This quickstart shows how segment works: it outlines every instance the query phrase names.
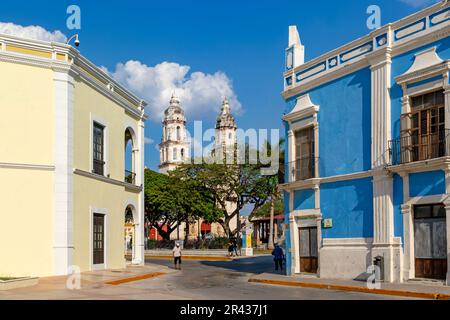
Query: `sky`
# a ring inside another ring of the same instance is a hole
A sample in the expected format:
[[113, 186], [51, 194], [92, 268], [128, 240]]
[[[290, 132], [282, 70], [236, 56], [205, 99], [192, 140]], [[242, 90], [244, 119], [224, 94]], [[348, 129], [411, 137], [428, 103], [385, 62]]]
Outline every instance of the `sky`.
[[[223, 97], [228, 97], [239, 127], [245, 129], [279, 129], [283, 135], [281, 117], [285, 106], [282, 97], [285, 50], [288, 40], [288, 25], [297, 25], [306, 54], [307, 61], [370, 32], [366, 24], [369, 15], [365, 12], [370, 5], [378, 5], [381, 9], [381, 25], [398, 20], [438, 1], [432, 0], [354, 0], [335, 1], [329, 0], [314, 1], [292, 0], [165, 0], [129, 1], [45, 0], [2, 0], [0, 4], [0, 31], [24, 36], [56, 41], [64, 41], [75, 33], [79, 33], [81, 44], [78, 48], [83, 55], [107, 72], [141, 98], [148, 102], [147, 113], [151, 116], [146, 125], [146, 166], [156, 171], [159, 163], [159, 152], [157, 146], [161, 139], [161, 117], [173, 91], [180, 97], [188, 119], [188, 129], [193, 132], [193, 121], [203, 121], [203, 129], [213, 128]], [[81, 10], [81, 30], [69, 30], [66, 25], [68, 5], [78, 5]]]

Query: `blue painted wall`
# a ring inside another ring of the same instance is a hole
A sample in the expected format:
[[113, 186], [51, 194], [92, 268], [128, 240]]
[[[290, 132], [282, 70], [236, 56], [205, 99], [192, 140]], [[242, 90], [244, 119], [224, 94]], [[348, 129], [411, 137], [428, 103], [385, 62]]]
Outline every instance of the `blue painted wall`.
[[[309, 93], [313, 103], [320, 106], [318, 118], [319, 126], [319, 150], [320, 156], [319, 163], [320, 177], [326, 177], [370, 170], [371, 166], [371, 74], [369, 67], [356, 72], [313, 89]], [[288, 108], [292, 108], [294, 99], [290, 99], [287, 103]]]
[[294, 192], [294, 209], [297, 210], [302, 210], [315, 209], [315, 194], [314, 190], [310, 189], [305, 189], [307, 190], [299, 190]]
[[403, 192], [403, 181], [402, 177], [397, 174], [394, 174], [393, 179], [393, 197], [394, 219], [394, 237], [401, 237], [403, 243], [403, 215], [401, 211], [401, 207], [404, 201]]
[[325, 184], [321, 184], [321, 209], [324, 219], [333, 218], [333, 227], [322, 231], [323, 238], [348, 238], [373, 237], [373, 196], [372, 177], [363, 179], [344, 181]]
[[414, 61], [414, 55], [419, 52], [426, 50], [428, 48], [435, 46], [437, 47], [436, 52], [443, 59], [450, 59], [450, 38], [446, 38], [395, 57], [392, 60], [392, 68], [391, 75], [392, 73], [391, 81], [392, 85], [390, 93], [391, 95], [391, 127], [393, 140], [400, 137], [400, 125], [401, 103], [401, 99], [403, 95], [403, 92], [400, 86], [395, 82], [395, 78], [405, 73], [412, 65]]
[[409, 186], [410, 196], [413, 197], [425, 196], [445, 194], [445, 172], [441, 170], [438, 171], [413, 173], [409, 175]]

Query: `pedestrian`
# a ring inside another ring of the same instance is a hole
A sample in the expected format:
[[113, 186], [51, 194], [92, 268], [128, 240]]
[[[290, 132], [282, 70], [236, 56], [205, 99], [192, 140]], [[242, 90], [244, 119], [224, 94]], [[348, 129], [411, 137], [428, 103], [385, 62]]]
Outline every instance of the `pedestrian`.
[[232, 242], [230, 239], [228, 246], [228, 253], [230, 257], [233, 255], [234, 247]]
[[279, 271], [278, 270], [279, 267], [282, 272], [283, 270], [283, 261], [285, 257], [283, 250], [278, 244], [276, 244], [274, 250], [273, 249], [272, 254], [274, 257], [275, 267], [275, 271]]
[[236, 239], [233, 239], [233, 248], [235, 256], [238, 256], [238, 247]]
[[182, 261], [181, 259], [182, 255], [181, 248], [179, 243], [176, 243], [175, 248], [174, 246], [173, 251], [174, 263], [175, 269], [181, 270], [181, 265]]

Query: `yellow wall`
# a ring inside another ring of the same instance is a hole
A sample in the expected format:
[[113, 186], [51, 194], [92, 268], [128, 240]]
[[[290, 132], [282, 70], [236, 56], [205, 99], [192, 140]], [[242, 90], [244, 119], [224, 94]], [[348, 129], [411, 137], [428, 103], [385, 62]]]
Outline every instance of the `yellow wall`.
[[[75, 250], [74, 263], [81, 267], [82, 272], [90, 269], [91, 249], [91, 207], [108, 210], [106, 226], [107, 238], [107, 268], [120, 268], [125, 266], [124, 251], [124, 237], [125, 207], [129, 199], [137, 205], [139, 194], [127, 191], [123, 187], [78, 175], [74, 175], [74, 227], [75, 233], [74, 240]], [[134, 124], [134, 131], [137, 127], [137, 121], [130, 116], [120, 107], [113, 102], [84, 83], [77, 82], [75, 86], [74, 129], [74, 167], [87, 172], [91, 172], [91, 115], [106, 122], [106, 141], [107, 158], [109, 170], [105, 174], [109, 173], [111, 179], [124, 181], [125, 159], [125, 143], [124, 139], [126, 124]]]
[[53, 240], [53, 172], [32, 170], [0, 168], [0, 254], [0, 276], [51, 276], [53, 271], [53, 260], [52, 256]]
[[106, 256], [107, 268], [121, 268], [125, 267], [124, 249], [124, 239], [125, 207], [128, 200], [131, 200], [137, 203], [137, 194], [124, 191], [124, 187], [109, 184], [86, 177], [75, 175], [74, 180], [75, 189], [74, 190], [74, 231], [74, 244], [75, 248], [74, 255], [74, 264], [80, 267], [82, 272], [90, 270], [90, 264], [92, 256], [91, 249], [91, 207], [98, 209], [107, 210], [106, 223]]
[[[53, 245], [53, 172], [24, 169], [0, 168], [0, 276], [42, 276], [51, 275], [53, 271], [52, 249]], [[47, 165], [53, 165], [54, 121], [53, 71], [47, 69], [5, 62], [0, 62], [0, 162], [18, 164]]]
[[53, 165], [54, 123], [54, 110], [53, 71], [48, 69], [4, 62], [0, 62], [0, 108], [1, 112], [0, 121], [1, 134], [0, 139], [0, 162]]

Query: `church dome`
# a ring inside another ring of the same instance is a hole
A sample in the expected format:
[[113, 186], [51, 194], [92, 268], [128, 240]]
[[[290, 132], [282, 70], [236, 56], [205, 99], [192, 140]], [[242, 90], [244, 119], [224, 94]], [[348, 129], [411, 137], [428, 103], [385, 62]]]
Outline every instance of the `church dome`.
[[216, 129], [227, 128], [237, 129], [236, 121], [230, 111], [229, 101], [225, 98], [223, 102], [221, 112], [217, 119], [216, 124]]
[[165, 111], [164, 114], [164, 121], [186, 121], [185, 116], [184, 110], [181, 108], [180, 104], [180, 100], [174, 95], [172, 95], [169, 106]]

